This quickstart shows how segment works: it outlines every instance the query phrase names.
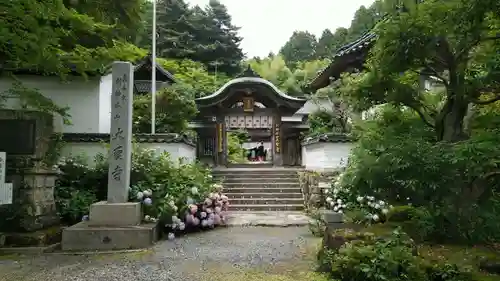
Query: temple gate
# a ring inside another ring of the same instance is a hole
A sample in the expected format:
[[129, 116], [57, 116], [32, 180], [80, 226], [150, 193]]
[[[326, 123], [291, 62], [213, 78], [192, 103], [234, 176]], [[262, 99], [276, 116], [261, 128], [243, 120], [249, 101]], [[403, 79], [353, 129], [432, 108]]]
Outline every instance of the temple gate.
[[201, 161], [219, 166], [227, 166], [231, 164], [228, 158], [228, 133], [245, 131], [250, 138], [242, 145], [247, 149], [263, 141], [267, 154], [266, 163], [275, 166], [291, 165], [290, 166], [300, 165], [300, 131], [309, 128], [305, 123], [304, 116], [294, 114], [306, 103], [305, 99], [290, 96], [280, 91], [275, 85], [259, 76], [249, 67], [243, 74], [227, 83], [211, 95], [195, 99], [199, 112], [198, 116], [190, 123], [190, 127], [198, 132], [198, 156]]

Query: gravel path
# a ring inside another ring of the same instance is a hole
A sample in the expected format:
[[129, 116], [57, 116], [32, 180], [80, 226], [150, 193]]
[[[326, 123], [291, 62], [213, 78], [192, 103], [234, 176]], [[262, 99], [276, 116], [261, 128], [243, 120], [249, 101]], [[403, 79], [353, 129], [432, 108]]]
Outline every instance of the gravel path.
[[[106, 254], [83, 256], [56, 254], [48, 254], [41, 256], [0, 257], [0, 281], [60, 281], [64, 280], [85, 281], [133, 281], [206, 280], [236, 280], [240, 281], [255, 280], [264, 281], [262, 275], [296, 276], [292, 280], [296, 280], [297, 275], [311, 270], [312, 262], [319, 240], [310, 235], [307, 227], [272, 228], [266, 227], [231, 227], [193, 234], [171, 241], [162, 241], [151, 250], [138, 252]], [[271, 280], [289, 280], [280, 278]]]

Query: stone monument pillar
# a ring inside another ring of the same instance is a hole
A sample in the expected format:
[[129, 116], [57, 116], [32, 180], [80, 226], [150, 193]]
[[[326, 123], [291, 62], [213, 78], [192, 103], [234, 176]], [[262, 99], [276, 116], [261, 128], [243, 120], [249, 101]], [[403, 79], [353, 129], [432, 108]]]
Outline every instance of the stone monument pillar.
[[130, 181], [132, 142], [133, 86], [133, 65], [128, 62], [114, 62], [112, 76], [113, 80], [111, 98], [111, 121], [108, 182], [107, 201], [98, 202], [90, 206], [89, 220], [63, 230], [62, 250], [101, 250], [139, 248], [150, 246], [157, 239], [156, 224], [141, 224], [142, 218], [141, 202], [128, 202]]

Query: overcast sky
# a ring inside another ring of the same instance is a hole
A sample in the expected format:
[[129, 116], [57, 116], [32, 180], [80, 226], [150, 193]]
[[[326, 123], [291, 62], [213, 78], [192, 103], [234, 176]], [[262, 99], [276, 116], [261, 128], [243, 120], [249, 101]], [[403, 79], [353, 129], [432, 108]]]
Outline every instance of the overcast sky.
[[[233, 19], [233, 24], [241, 27], [240, 34], [244, 39], [241, 46], [248, 57], [259, 56], [266, 56], [271, 51], [278, 52], [280, 47], [284, 44], [295, 30], [306, 30], [320, 36], [322, 32], [326, 27], [333, 31], [339, 27], [348, 27], [356, 10], [362, 5], [368, 6], [374, 2], [374, 0], [264, 0], [220, 0], [220, 2], [226, 6]], [[192, 5], [206, 6], [210, 0], [186, 0]]]

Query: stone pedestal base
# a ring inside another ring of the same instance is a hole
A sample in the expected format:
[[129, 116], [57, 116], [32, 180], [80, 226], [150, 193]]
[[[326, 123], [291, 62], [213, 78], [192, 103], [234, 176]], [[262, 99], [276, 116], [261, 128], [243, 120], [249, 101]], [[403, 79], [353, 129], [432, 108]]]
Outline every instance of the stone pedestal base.
[[141, 224], [142, 219], [141, 202], [113, 203], [107, 203], [106, 201], [102, 201], [93, 204], [90, 206], [89, 223], [90, 226], [115, 226], [119, 227], [130, 226], [136, 226]]
[[104, 201], [91, 205], [90, 212], [89, 221], [82, 222], [63, 230], [61, 246], [63, 251], [82, 251], [105, 250], [118, 250], [144, 248], [151, 246], [158, 240], [158, 229], [156, 223], [150, 224], [141, 224], [142, 217], [141, 204], [132, 202], [128, 203], [108, 203]]
[[327, 224], [338, 223], [342, 224], [343, 222], [343, 215], [342, 213], [338, 213], [334, 211], [330, 210], [322, 210], [321, 213], [321, 217], [324, 223], [325, 222]]
[[159, 234], [158, 228], [156, 223], [150, 224], [144, 224], [136, 226], [121, 227], [101, 226], [90, 226], [88, 222], [82, 222], [63, 230], [62, 237], [61, 247], [63, 251], [95, 251], [137, 249], [150, 247], [158, 240]]

